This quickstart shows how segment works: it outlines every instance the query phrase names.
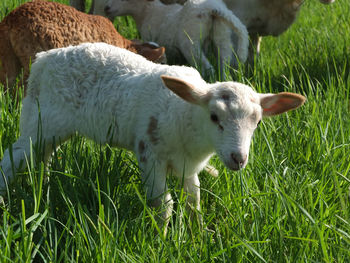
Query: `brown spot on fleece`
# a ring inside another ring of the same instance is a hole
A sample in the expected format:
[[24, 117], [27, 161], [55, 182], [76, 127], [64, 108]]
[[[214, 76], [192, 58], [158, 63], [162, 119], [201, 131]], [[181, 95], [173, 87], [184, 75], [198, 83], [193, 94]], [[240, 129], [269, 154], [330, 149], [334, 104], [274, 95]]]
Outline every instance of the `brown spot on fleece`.
[[147, 132], [152, 143], [155, 145], [159, 142], [158, 127], [158, 121], [155, 117], [151, 116]]

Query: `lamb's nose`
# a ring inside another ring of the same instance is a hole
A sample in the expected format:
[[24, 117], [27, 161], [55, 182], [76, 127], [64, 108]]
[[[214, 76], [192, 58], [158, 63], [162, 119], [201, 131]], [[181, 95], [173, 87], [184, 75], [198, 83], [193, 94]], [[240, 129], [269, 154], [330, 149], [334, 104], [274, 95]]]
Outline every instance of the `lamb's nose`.
[[108, 15], [110, 11], [110, 6], [106, 5], [108, 6], [105, 6], [104, 10], [105, 14], [107, 14]]
[[247, 158], [247, 154], [236, 153], [232, 152], [231, 155], [231, 157], [232, 159], [239, 169], [243, 167], [245, 165]]

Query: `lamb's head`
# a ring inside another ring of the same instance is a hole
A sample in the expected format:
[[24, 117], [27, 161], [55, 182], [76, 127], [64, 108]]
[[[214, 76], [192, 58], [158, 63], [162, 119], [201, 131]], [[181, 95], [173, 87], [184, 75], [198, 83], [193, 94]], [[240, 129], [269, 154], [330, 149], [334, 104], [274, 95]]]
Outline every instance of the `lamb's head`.
[[168, 88], [185, 100], [193, 104], [197, 104], [203, 108], [205, 113], [205, 118], [202, 122], [206, 133], [208, 134], [212, 144], [218, 155], [227, 167], [233, 170], [238, 170], [246, 166], [248, 159], [251, 140], [254, 132], [263, 117], [274, 116], [299, 107], [305, 102], [305, 97], [298, 94], [284, 92], [276, 94], [265, 94], [257, 93], [250, 87], [241, 83], [231, 82], [208, 84], [208, 88], [204, 91], [181, 79], [167, 76], [162, 76], [163, 81]]
[[141, 1], [139, 0], [107, 0], [105, 6], [104, 10], [106, 15], [109, 17], [121, 16], [126, 15], [132, 15], [134, 10], [142, 10], [142, 8], [141, 4], [142, 4], [147, 1], [143, 0]]

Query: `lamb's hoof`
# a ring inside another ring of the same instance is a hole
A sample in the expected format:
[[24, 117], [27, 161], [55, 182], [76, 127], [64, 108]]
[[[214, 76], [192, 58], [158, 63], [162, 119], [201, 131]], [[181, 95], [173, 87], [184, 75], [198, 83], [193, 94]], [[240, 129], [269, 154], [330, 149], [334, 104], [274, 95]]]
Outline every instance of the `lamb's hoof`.
[[218, 170], [214, 167], [210, 165], [206, 165], [205, 170], [207, 172], [212, 176], [216, 178], [217, 178], [219, 174]]

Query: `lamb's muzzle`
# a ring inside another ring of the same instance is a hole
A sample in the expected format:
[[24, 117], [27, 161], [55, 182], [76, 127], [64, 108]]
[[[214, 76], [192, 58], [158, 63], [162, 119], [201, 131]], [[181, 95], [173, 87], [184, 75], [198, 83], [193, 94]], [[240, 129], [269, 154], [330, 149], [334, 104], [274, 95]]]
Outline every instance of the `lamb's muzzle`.
[[229, 168], [233, 170], [238, 170], [244, 168], [246, 166], [248, 158], [247, 154], [238, 153], [232, 152], [231, 155], [232, 161], [233, 159], [234, 166], [232, 167]]

